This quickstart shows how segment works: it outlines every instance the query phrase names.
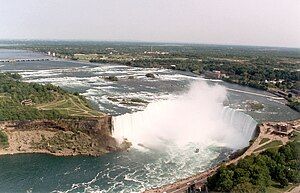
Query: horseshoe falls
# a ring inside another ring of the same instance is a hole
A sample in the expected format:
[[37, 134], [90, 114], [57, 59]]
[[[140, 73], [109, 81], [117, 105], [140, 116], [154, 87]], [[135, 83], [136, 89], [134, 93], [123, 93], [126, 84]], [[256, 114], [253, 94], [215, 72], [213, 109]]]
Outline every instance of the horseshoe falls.
[[183, 148], [192, 146], [196, 148], [203, 147], [207, 147], [212, 145], [225, 147], [233, 149], [238, 149], [247, 146], [254, 133], [257, 123], [252, 117], [240, 111], [232, 109], [223, 105], [226, 100], [226, 91], [224, 87], [218, 86], [210, 86], [203, 82], [196, 82], [191, 85], [189, 91], [174, 99], [158, 101], [148, 105], [144, 111], [140, 111], [133, 113], [124, 114], [113, 118], [114, 136], [121, 141], [125, 138], [134, 144], [132, 145], [137, 148], [157, 149], [170, 148]]

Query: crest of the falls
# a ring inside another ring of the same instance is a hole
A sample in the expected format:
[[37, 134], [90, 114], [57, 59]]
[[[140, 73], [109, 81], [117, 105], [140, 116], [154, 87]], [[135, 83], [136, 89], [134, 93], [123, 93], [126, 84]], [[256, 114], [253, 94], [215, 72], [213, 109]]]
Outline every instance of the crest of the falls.
[[159, 101], [149, 104], [144, 111], [121, 115], [113, 118], [114, 133], [114, 137], [121, 140], [125, 137], [135, 145], [142, 144], [147, 147], [154, 148], [160, 148], [172, 144], [182, 147], [191, 144], [196, 144], [203, 147], [215, 144], [235, 149], [247, 146], [254, 132], [257, 122], [250, 116], [242, 112], [223, 106], [223, 102], [226, 98], [226, 92], [224, 88], [219, 86], [209, 86], [202, 82], [197, 82], [191, 86], [190, 91], [176, 98], [177, 99]]

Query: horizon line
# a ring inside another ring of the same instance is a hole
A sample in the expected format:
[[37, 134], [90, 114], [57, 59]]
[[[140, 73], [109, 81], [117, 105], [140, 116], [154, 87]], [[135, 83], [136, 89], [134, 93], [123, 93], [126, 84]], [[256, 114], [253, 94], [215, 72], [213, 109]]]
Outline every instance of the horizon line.
[[118, 39], [112, 40], [106, 40], [86, 39], [53, 39], [47, 38], [43, 39], [27, 38], [8, 38], [6, 39], [0, 39], [0, 43], [2, 41], [53, 41], [53, 42], [57, 41], [76, 42], [74, 41], [81, 42], [109, 42], [114, 43], [112, 42], [119, 43], [146, 43], [150, 44], [152, 43], [159, 44], [157, 43], [166, 44], [171, 44], [190, 45], [202, 45], [221, 46], [234, 46], [249, 47], [253, 47], [272, 48], [279, 48], [296, 49], [300, 49], [300, 45], [299, 47], [297, 47], [289, 46], [291, 47], [285, 46], [257, 45], [245, 44], [241, 44], [221, 43], [207, 43], [193, 42], [173, 41], [156, 41], [136, 40], [127, 40], [123, 39], [117, 40]]

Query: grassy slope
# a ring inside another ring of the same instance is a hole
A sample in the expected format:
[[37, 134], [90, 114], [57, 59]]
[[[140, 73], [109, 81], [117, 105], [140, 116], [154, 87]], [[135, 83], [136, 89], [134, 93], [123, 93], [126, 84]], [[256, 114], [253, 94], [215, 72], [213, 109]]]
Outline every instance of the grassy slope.
[[[20, 79], [14, 75], [5, 73], [0, 73], [0, 121], [15, 120], [25, 120], [48, 119], [54, 119], [78, 117], [98, 117], [104, 114], [92, 109], [85, 98], [77, 94], [70, 93], [65, 91], [58, 87], [51, 85], [42, 85], [34, 83], [28, 83], [20, 81]], [[24, 100], [31, 100], [32, 104], [27, 106], [20, 104]]]
[[70, 116], [79, 117], [95, 117], [100, 116], [103, 114], [93, 109], [92, 109], [86, 105], [84, 101], [79, 97], [71, 94], [64, 94], [66, 95], [59, 96], [53, 101], [46, 103], [35, 105], [36, 108], [42, 110], [56, 110], [60, 112], [61, 114]]
[[277, 140], [273, 141], [272, 141], [268, 143], [267, 143], [264, 145], [256, 149], [255, 151], [259, 151], [265, 149], [274, 148], [279, 146], [283, 144], [281, 141]]

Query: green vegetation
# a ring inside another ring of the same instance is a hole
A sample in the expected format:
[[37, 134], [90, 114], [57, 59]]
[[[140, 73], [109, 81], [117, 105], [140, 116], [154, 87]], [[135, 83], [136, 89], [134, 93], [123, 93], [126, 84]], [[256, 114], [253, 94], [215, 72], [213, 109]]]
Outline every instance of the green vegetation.
[[60, 131], [56, 132], [54, 136], [48, 139], [44, 138], [43, 137], [41, 141], [37, 143], [33, 143], [32, 145], [37, 149], [46, 149], [52, 153], [58, 153], [62, 151], [67, 151], [76, 152], [82, 154], [93, 154], [97, 155], [102, 154], [107, 152], [104, 145], [102, 143], [104, 142], [99, 142], [99, 136], [101, 136], [103, 140], [107, 139], [102, 135], [98, 133], [96, 134], [88, 133], [88, 134], [78, 130], [76, 131], [70, 131], [66, 132]]
[[293, 141], [295, 142], [290, 142], [286, 145], [276, 148], [269, 149], [258, 155], [254, 155], [248, 156], [237, 163], [237, 165], [221, 166], [215, 174], [208, 178], [207, 185], [210, 191], [227, 192], [267, 192], [268, 188], [282, 188], [286, 187], [291, 183], [295, 184], [300, 182], [300, 154], [299, 150], [300, 146], [299, 142]]
[[282, 141], [278, 140], [274, 140], [276, 141], [272, 141], [256, 149], [255, 151], [258, 151], [270, 148], [275, 148], [281, 145], [283, 145]]
[[259, 145], [263, 144], [269, 141], [271, 139], [267, 138], [263, 138], [260, 142]]
[[298, 111], [299, 113], [300, 111], [300, 99], [291, 99], [290, 101], [289, 99], [288, 106], [289, 106], [294, 109]]
[[149, 102], [139, 98], [122, 98], [124, 99], [120, 98], [108, 97], [107, 99], [114, 102], [119, 102], [120, 104], [132, 106], [138, 106], [148, 104]]
[[292, 135], [293, 134], [292, 140], [297, 141], [295, 142], [300, 142], [300, 132], [296, 131], [293, 131]]
[[70, 94], [69, 93], [67, 94], [61, 96], [61, 97], [54, 101], [49, 103], [38, 105], [36, 105], [36, 108], [46, 111], [55, 109], [56, 110], [61, 114], [66, 116], [83, 117], [94, 117], [103, 115], [99, 112], [90, 108], [88, 102], [82, 97], [83, 96]]
[[[82, 60], [101, 63], [111, 63], [122, 64], [130, 66], [150, 68], [167, 68], [176, 70], [187, 71], [199, 74], [207, 74], [212, 71], [220, 71], [221, 75], [220, 78], [228, 82], [253, 87], [258, 89], [267, 90], [275, 94], [283, 97], [289, 100], [288, 106], [300, 112], [299, 91], [300, 81], [300, 49], [241, 46], [204, 45], [190, 44], [171, 44], [149, 43], [116, 42], [72, 41], [20, 41], [16, 42], [12, 41], [8, 42], [3, 41], [4, 44], [12, 44], [3, 48], [20, 49], [28, 49], [34, 51], [56, 53], [57, 57], [75, 60]], [[255, 105], [253, 109], [260, 109], [262, 106]], [[116, 79], [112, 78], [113, 82]]]
[[298, 186], [300, 184], [298, 183], [290, 184], [284, 187], [281, 186], [280, 183], [275, 183], [277, 182], [272, 181], [270, 186], [268, 187], [267, 188], [266, 193], [282, 193], [287, 192], [292, 189]]
[[258, 102], [254, 101], [249, 101], [247, 104], [248, 107], [249, 105], [250, 110], [255, 111], [262, 110], [264, 107], [264, 105]]
[[15, 120], [25, 120], [48, 119], [55, 119], [79, 117], [91, 117], [100, 116], [101, 113], [91, 109], [86, 99], [77, 93], [72, 94], [65, 91], [58, 87], [49, 84], [45, 85], [42, 85], [34, 83], [28, 83], [20, 81], [20, 76], [16, 74], [4, 73], [0, 73], [0, 121]]
[[5, 132], [4, 134], [4, 132], [0, 130], [0, 148], [4, 148], [8, 147], [9, 143], [8, 142], [8, 138], [6, 134]]

